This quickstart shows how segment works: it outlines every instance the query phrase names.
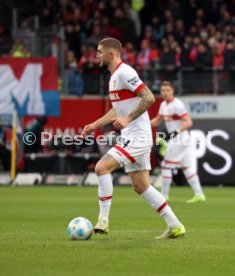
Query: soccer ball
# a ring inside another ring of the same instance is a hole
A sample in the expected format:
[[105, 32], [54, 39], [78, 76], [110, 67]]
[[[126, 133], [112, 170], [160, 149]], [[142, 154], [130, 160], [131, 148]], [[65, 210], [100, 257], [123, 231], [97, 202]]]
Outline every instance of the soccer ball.
[[69, 223], [67, 231], [68, 233], [69, 238], [73, 240], [86, 240], [90, 239], [91, 236], [93, 231], [93, 227], [90, 221], [87, 219], [83, 217], [78, 217], [76, 218], [75, 218]]

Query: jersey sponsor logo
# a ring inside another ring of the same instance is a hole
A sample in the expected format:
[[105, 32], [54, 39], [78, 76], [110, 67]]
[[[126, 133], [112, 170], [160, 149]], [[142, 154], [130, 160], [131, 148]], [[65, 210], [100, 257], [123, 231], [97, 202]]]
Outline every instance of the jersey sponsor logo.
[[109, 96], [111, 101], [120, 100], [120, 98], [118, 93], [110, 93]]
[[139, 82], [139, 78], [136, 76], [134, 76], [134, 77], [128, 80], [127, 82], [134, 86]]
[[117, 90], [109, 91], [109, 97], [111, 101], [112, 102], [116, 102], [125, 100], [129, 99], [134, 98], [136, 97], [135, 92], [134, 94], [131, 90], [127, 89], [120, 89], [122, 90]]

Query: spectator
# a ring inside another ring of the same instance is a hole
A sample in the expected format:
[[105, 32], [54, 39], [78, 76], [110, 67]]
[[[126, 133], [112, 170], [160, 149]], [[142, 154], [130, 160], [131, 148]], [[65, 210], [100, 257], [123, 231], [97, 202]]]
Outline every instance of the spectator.
[[65, 32], [65, 36], [67, 43], [68, 41], [69, 49], [75, 52], [79, 49], [80, 42], [79, 35], [78, 36], [75, 32], [74, 25], [70, 23], [68, 23], [67, 25], [66, 23]]
[[193, 44], [192, 46], [189, 54], [189, 58], [192, 63], [192, 65], [195, 64], [197, 58], [199, 43], [200, 45], [201, 41], [199, 37], [195, 37], [193, 40]]
[[82, 96], [84, 91], [84, 82], [82, 76], [79, 71], [77, 65], [77, 61], [74, 52], [70, 51], [68, 51], [66, 57], [66, 66], [68, 69], [67, 82], [68, 88], [68, 94], [71, 95]]
[[113, 25], [111, 22], [110, 18], [106, 16], [104, 16], [101, 21], [101, 25], [104, 35], [105, 36], [109, 37], [113, 37], [119, 40], [121, 40], [121, 34], [119, 30], [114, 26]]
[[232, 23], [232, 19], [231, 15], [227, 9], [225, 9], [221, 11], [221, 18], [219, 24], [220, 27], [223, 28], [227, 25], [231, 25]]
[[83, 9], [85, 16], [86, 20], [87, 19], [91, 18], [94, 13], [98, 8], [98, 6], [97, 1], [93, 0], [89, 0], [85, 1], [84, 5], [84, 9]]
[[173, 51], [171, 50], [169, 46], [165, 46], [163, 49], [163, 51], [160, 57], [160, 64], [163, 69], [171, 71], [175, 69], [176, 66], [175, 61], [175, 55]]
[[135, 67], [136, 65], [136, 55], [134, 51], [134, 48], [132, 43], [127, 43], [123, 48], [122, 60], [129, 65]]
[[145, 27], [144, 34], [144, 39], [148, 40], [151, 44], [154, 42], [154, 35], [152, 27], [148, 25], [148, 26]]
[[173, 15], [174, 20], [178, 20], [178, 19], [182, 18], [182, 14], [183, 14], [182, 8], [179, 2], [181, 1], [173, 0], [169, 0], [169, 3], [167, 8], [171, 11], [172, 17]]
[[165, 33], [166, 37], [168, 35], [174, 35], [174, 24], [173, 26], [172, 22], [169, 22], [165, 24]]
[[210, 52], [208, 48], [203, 44], [199, 44], [198, 47], [195, 63], [196, 68], [200, 68], [211, 67], [212, 65], [212, 57]]
[[176, 43], [175, 50], [175, 64], [177, 68], [180, 68], [182, 64], [182, 48], [177, 44]]
[[103, 31], [100, 25], [98, 24], [94, 26], [92, 32], [91, 37], [90, 35], [86, 41], [87, 44], [92, 44], [96, 46], [97, 46], [99, 42], [104, 36]]
[[156, 42], [160, 41], [163, 37], [165, 32], [164, 25], [165, 24], [161, 23], [160, 18], [158, 16], [154, 15], [151, 20], [151, 25], [153, 29], [154, 41]]
[[224, 58], [223, 47], [222, 47], [218, 45], [214, 48], [213, 55], [213, 68], [216, 69], [222, 69], [224, 64]]
[[92, 72], [96, 74], [97, 68], [99, 68], [99, 61], [96, 56], [96, 49], [94, 45], [93, 44], [89, 44], [87, 45], [83, 45], [82, 50], [82, 55], [79, 61], [79, 68], [82, 68], [84, 72], [88, 72], [92, 73]]
[[158, 51], [154, 49], [150, 46], [150, 42], [146, 39], [143, 39], [141, 43], [141, 50], [137, 56], [137, 67], [140, 69], [146, 69], [150, 68], [153, 63], [157, 60], [158, 56]]
[[15, 43], [14, 43], [10, 52], [10, 55], [13, 57], [30, 57], [31, 55], [31, 54], [28, 47], [25, 46], [21, 38], [16, 38]]
[[183, 43], [185, 37], [184, 22], [182, 19], [178, 19], [175, 24], [175, 37], [177, 41], [181, 44]]
[[186, 36], [185, 40], [184, 41], [183, 47], [180, 59], [181, 59], [181, 63], [182, 67], [192, 67], [192, 60], [190, 59], [190, 55], [192, 47], [192, 41], [193, 41], [191, 36]]
[[124, 44], [128, 42], [135, 43], [136, 39], [135, 27], [134, 23], [132, 19], [127, 17], [124, 12], [121, 8], [119, 8], [115, 10], [114, 17], [112, 23], [120, 32], [121, 33], [122, 43]]
[[83, 29], [82, 30], [81, 24], [77, 23], [76, 25], [75, 23], [74, 30], [74, 39], [76, 43], [76, 45], [74, 45], [74, 49], [73, 49], [75, 53], [76, 58], [79, 59], [81, 56], [81, 49], [83, 42], [84, 44], [87, 38], [86, 34]]
[[230, 68], [235, 67], [235, 49], [234, 44], [230, 43], [228, 43], [225, 48], [224, 57], [224, 68], [227, 69], [232, 69]]
[[50, 11], [49, 7], [44, 7], [41, 14], [40, 19], [40, 25], [46, 27], [50, 27], [52, 25], [53, 19], [51, 9]]
[[165, 23], [169, 23], [173, 24], [174, 20], [174, 18], [171, 10], [167, 9], [164, 11], [163, 19]]
[[134, 23], [135, 29], [135, 36], [136, 34], [137, 38], [139, 38], [141, 34], [141, 22], [139, 16], [139, 15], [131, 6], [129, 1], [125, 1], [123, 5], [123, 9], [126, 16], [131, 19]]
[[17, 32], [17, 37], [21, 38], [23, 42], [23, 43], [26, 47], [30, 47], [31, 42], [31, 38], [33, 35], [33, 33], [30, 28], [29, 25], [30, 18], [26, 18], [28, 19], [23, 20], [20, 27], [17, 31], [16, 34]]
[[71, 66], [68, 75], [68, 80], [67, 78], [68, 86], [68, 93], [69, 95], [82, 96], [84, 92], [84, 82], [82, 76], [76, 67]]

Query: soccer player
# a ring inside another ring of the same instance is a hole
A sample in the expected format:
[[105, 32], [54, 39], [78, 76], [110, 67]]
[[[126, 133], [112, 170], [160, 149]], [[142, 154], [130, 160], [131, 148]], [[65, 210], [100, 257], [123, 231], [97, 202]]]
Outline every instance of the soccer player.
[[186, 233], [185, 228], [175, 215], [166, 201], [163, 195], [159, 192], [149, 183], [150, 155], [152, 144], [152, 134], [150, 121], [147, 110], [153, 103], [155, 99], [152, 93], [149, 89], [139, 78], [135, 70], [121, 61], [122, 46], [119, 40], [112, 38], [105, 38], [99, 42], [97, 50], [97, 57], [99, 58], [101, 67], [105, 67], [110, 71], [111, 75], [109, 83], [109, 97], [112, 103], [112, 108], [105, 115], [94, 122], [85, 126], [81, 134], [83, 139], [90, 133], [103, 126], [112, 123], [115, 128], [121, 130], [121, 141], [112, 148], [97, 162], [95, 170], [99, 180], [99, 186], [98, 191], [100, 210], [98, 221], [94, 229], [94, 233], [108, 233], [109, 229], [108, 224], [113, 191], [113, 187], [111, 173], [119, 168], [124, 167], [131, 179], [134, 190], [144, 198], [162, 217], [168, 226], [168, 229], [160, 236], [155, 238], [174, 238], [182, 236]]
[[168, 132], [166, 139], [168, 142], [166, 153], [161, 165], [161, 169], [163, 178], [162, 193], [167, 200], [169, 200], [169, 192], [172, 179], [172, 169], [177, 168], [181, 168], [189, 184], [192, 188], [194, 192], [195, 196], [186, 202], [189, 203], [204, 202], [206, 198], [202, 190], [198, 175], [194, 167], [192, 167], [194, 157], [190, 141], [190, 137], [188, 129], [193, 125], [192, 120], [187, 112], [183, 103], [178, 99], [174, 97], [174, 89], [170, 82], [164, 81], [161, 86], [161, 97], [165, 100], [161, 103], [158, 115], [151, 120], [152, 127], [157, 127], [164, 120]]

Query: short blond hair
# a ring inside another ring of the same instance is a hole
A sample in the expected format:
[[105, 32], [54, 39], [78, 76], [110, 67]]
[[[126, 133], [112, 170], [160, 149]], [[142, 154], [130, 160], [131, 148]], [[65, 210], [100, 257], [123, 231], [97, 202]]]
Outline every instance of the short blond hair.
[[116, 50], [121, 54], [122, 52], [122, 46], [121, 42], [117, 39], [113, 38], [106, 38], [102, 39], [99, 43], [99, 45], [101, 45], [105, 48], [112, 48]]

